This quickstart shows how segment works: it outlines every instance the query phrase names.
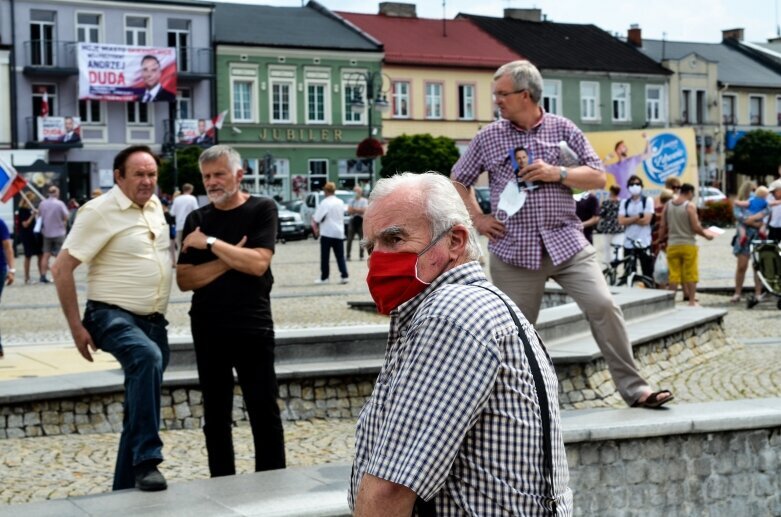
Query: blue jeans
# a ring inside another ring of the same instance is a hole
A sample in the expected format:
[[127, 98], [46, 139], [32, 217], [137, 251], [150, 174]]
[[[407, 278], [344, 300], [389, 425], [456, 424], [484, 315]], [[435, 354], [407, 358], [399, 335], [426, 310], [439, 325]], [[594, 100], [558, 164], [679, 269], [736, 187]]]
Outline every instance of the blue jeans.
[[329, 261], [330, 250], [333, 249], [334, 254], [342, 279], [348, 278], [348, 274], [344, 254], [344, 243], [343, 239], [327, 237], [320, 235], [321, 263], [321, 280], [328, 280], [330, 272]]
[[168, 323], [162, 315], [148, 316], [138, 316], [114, 306], [88, 300], [83, 323], [98, 348], [112, 354], [121, 365], [125, 376], [125, 394], [123, 424], [114, 477], [113, 490], [118, 490], [135, 487], [134, 466], [147, 462], [161, 463], [163, 459], [162, 450], [163, 443], [159, 435], [162, 377], [170, 356], [166, 328]]

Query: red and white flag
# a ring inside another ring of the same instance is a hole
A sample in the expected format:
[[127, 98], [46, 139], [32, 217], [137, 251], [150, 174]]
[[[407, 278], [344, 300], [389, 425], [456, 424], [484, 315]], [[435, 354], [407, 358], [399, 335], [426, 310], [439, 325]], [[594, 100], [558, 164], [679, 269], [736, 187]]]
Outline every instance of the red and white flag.
[[25, 178], [18, 174], [14, 167], [0, 159], [0, 202], [6, 203], [10, 200], [28, 184]]
[[221, 129], [223, 125], [226, 116], [229, 110], [225, 110], [212, 119], [212, 125], [217, 129]]
[[48, 92], [44, 91], [43, 98], [42, 96], [40, 115], [42, 117], [47, 117], [49, 113]]

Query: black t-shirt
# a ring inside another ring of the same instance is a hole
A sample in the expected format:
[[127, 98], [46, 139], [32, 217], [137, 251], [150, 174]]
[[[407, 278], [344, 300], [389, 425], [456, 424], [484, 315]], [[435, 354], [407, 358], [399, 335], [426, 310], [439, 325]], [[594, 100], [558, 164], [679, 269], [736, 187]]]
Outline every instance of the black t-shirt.
[[[273, 282], [271, 267], [260, 277], [231, 270], [222, 275], [209, 284], [194, 291], [190, 313], [194, 317], [209, 318], [216, 327], [250, 329], [273, 329], [270, 300], [270, 293]], [[212, 236], [231, 244], [236, 244], [246, 235], [245, 248], [266, 248], [274, 251], [277, 227], [277, 209], [273, 201], [267, 198], [249, 197], [246, 202], [232, 210], [218, 210], [211, 203], [188, 214], [183, 230], [183, 239], [197, 227], [208, 236]], [[218, 259], [210, 250], [190, 249], [179, 255], [178, 263], [197, 265]]]

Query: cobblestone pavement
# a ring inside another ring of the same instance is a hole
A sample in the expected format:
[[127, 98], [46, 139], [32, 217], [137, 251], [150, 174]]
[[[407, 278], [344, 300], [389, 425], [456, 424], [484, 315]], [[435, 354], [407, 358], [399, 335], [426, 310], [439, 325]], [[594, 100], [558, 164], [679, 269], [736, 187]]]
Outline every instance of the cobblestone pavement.
[[[666, 386], [674, 390], [678, 403], [776, 396], [781, 392], [781, 333], [775, 299], [761, 304], [749, 311], [744, 304], [730, 304], [727, 296], [699, 293], [702, 306], [728, 308], [724, 326], [728, 336], [733, 338], [735, 349], [712, 362], [692, 369], [670, 380]], [[0, 440], [0, 503], [19, 503], [109, 491], [118, 438], [116, 434], [66, 436]], [[349, 262], [351, 282], [346, 285], [315, 286], [310, 283], [318, 276], [317, 243], [309, 241], [280, 245], [274, 260], [275, 283], [273, 309], [278, 328], [366, 324], [386, 322], [385, 317], [346, 308], [347, 300], [369, 300], [364, 281], [366, 262]], [[0, 322], [7, 354], [23, 343], [67, 342], [69, 337], [51, 285], [11, 286], [4, 293]], [[312, 420], [285, 423], [288, 466], [351, 460], [354, 420]], [[163, 433], [166, 459], [162, 469], [171, 482], [203, 478], [209, 476], [201, 431], [168, 431]], [[735, 262], [729, 251], [729, 232], [719, 239], [701, 244], [700, 258], [702, 285], [727, 287], [732, 283]], [[253, 467], [253, 449], [249, 427], [243, 426], [234, 430], [238, 472], [250, 472]], [[188, 334], [187, 295], [174, 290], [169, 315], [172, 335]]]

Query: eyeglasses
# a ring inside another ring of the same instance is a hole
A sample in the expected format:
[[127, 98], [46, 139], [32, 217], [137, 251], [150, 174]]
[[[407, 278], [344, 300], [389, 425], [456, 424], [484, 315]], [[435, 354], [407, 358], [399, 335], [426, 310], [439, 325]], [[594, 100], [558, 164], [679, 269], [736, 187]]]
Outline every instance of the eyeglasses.
[[496, 99], [504, 99], [509, 96], [512, 95], [517, 94], [528, 91], [527, 89], [519, 89], [521, 90], [517, 90], [509, 92], [494, 92], [493, 94], [493, 98]]

